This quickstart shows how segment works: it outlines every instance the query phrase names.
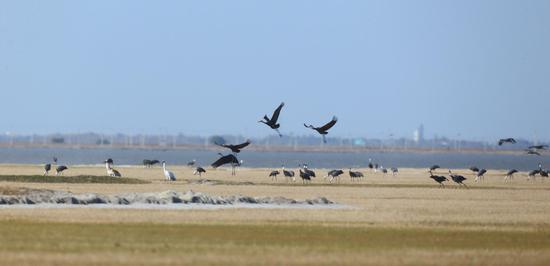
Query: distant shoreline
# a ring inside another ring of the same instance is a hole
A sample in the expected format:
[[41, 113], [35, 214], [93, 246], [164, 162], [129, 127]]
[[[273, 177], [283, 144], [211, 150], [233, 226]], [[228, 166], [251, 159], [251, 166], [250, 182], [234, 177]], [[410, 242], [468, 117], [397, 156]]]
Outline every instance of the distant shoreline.
[[[312, 146], [302, 145], [297, 147], [284, 145], [251, 145], [245, 150], [259, 152], [294, 152], [343, 153], [367, 153], [371, 152], [382, 153], [419, 153], [426, 154], [449, 153], [472, 154], [496, 154], [519, 155], [525, 155], [524, 150], [499, 149], [489, 148], [485, 149], [477, 148], [460, 148], [462, 149], [440, 148], [408, 147], [409, 148], [397, 147], [376, 147], [322, 146]], [[134, 145], [130, 146], [126, 145], [83, 145], [61, 144], [0, 144], [0, 148], [29, 149], [39, 148], [48, 149], [54, 149], [58, 148], [65, 149], [111, 149], [134, 150], [190, 150], [213, 151], [219, 151], [220, 147], [213, 145], [196, 144], [174, 145]]]

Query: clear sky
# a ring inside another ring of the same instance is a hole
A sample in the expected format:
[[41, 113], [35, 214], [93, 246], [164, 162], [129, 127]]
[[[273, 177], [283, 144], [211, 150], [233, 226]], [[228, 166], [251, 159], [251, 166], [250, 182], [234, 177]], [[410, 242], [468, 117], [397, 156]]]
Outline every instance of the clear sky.
[[164, 1], [6, 1], [0, 1], [0, 131], [25, 133], [82, 132], [92, 131], [104, 133], [182, 133], [208, 135], [222, 133], [261, 136], [274, 133], [257, 122], [264, 114], [270, 114], [281, 101], [287, 103], [281, 115], [282, 133], [309, 134], [303, 123], [323, 124], [336, 114], [340, 120], [330, 135], [344, 136], [386, 137], [390, 135], [411, 137], [413, 129], [423, 122], [428, 138], [434, 134], [483, 140], [507, 136], [550, 140], [550, 0], [506, 1], [501, 0], [425, 1]]

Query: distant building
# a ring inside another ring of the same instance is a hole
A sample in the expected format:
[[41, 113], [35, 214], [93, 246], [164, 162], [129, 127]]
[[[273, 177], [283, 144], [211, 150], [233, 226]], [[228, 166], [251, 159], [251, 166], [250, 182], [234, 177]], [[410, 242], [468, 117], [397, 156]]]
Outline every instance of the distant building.
[[415, 143], [422, 143], [424, 140], [424, 127], [422, 123], [413, 133], [413, 139]]

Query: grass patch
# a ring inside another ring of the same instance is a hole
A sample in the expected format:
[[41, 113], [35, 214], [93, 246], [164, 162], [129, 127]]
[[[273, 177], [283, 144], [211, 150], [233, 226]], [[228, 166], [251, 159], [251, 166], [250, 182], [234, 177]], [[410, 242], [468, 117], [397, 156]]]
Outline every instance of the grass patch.
[[[28, 261], [31, 265], [33, 254], [40, 254], [39, 262], [48, 264], [48, 254], [54, 255], [50, 264], [137, 264], [141, 265], [195, 263], [201, 264], [246, 265], [302, 264], [321, 265], [348, 264], [411, 265], [433, 264], [433, 261], [423, 259], [438, 257], [437, 265], [446, 265], [445, 254], [457, 254], [449, 264], [458, 265], [461, 257], [467, 265], [483, 265], [489, 263], [518, 264], [522, 258], [508, 260], [512, 254], [531, 254], [528, 264], [544, 264], [549, 257], [550, 243], [550, 230], [546, 229], [532, 232], [502, 231], [469, 231], [452, 229], [400, 228], [367, 228], [328, 226], [311, 224], [217, 225], [172, 225], [138, 224], [53, 223], [12, 220], [0, 222], [0, 253], [7, 254], [18, 253], [19, 262], [25, 262], [25, 254], [29, 254]], [[484, 260], [484, 255], [501, 253], [509, 256], [488, 257]], [[474, 261], [470, 260], [473, 253], [480, 256]], [[400, 258], [398, 254], [408, 254]], [[116, 258], [116, 263], [108, 258]]]
[[90, 176], [86, 175], [74, 176], [53, 176], [31, 175], [0, 175], [0, 181], [12, 182], [33, 183], [85, 183], [108, 184], [147, 184], [151, 182], [134, 178], [115, 177], [107, 176]]

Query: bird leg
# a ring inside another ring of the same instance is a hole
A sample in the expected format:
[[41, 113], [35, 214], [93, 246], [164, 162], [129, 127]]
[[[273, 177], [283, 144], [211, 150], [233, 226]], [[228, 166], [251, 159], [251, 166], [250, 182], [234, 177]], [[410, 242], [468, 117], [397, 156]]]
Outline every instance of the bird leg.
[[322, 137], [323, 143], [327, 143], [325, 135], [322, 135]]
[[275, 128], [277, 129], [273, 129], [278, 133], [279, 137], [282, 137], [282, 134], [280, 132], [278, 128]]

